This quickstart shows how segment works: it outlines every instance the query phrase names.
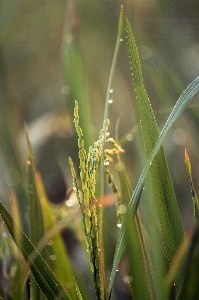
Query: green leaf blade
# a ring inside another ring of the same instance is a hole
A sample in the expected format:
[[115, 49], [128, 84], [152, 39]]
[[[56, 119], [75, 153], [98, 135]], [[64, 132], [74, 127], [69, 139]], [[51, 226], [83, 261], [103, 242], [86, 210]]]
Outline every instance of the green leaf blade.
[[[155, 145], [148, 158], [146, 162], [145, 166], [139, 179], [131, 199], [128, 207], [127, 214], [132, 214], [130, 215], [135, 216], [139, 202], [144, 182], [147, 175], [154, 159], [157, 154], [168, 131], [173, 124], [178, 118], [184, 110], [188, 104], [194, 96], [199, 90], [199, 76], [194, 80], [193, 80], [183, 92], [177, 101], [164, 126]], [[122, 223], [117, 241], [115, 254], [114, 259], [113, 266], [110, 279], [108, 292], [109, 297], [110, 295], [116, 272], [118, 266], [125, 247], [125, 242], [126, 220], [126, 216], [125, 216]]]
[[199, 203], [198, 199], [194, 186], [192, 176], [192, 170], [190, 161], [188, 153], [186, 149], [185, 150], [185, 163], [187, 170], [188, 174], [191, 187], [192, 196], [193, 200], [194, 211], [194, 215], [196, 222], [199, 218]]
[[199, 258], [199, 222], [197, 222], [195, 226], [190, 240], [188, 244], [187, 250], [184, 256], [183, 262], [180, 269], [180, 274], [179, 276], [181, 280], [180, 284], [181, 282], [180, 288], [177, 295], [176, 300], [191, 299], [198, 299], [199, 291], [199, 284], [198, 275], [199, 261], [198, 256]]
[[[44, 233], [43, 216], [40, 200], [38, 194], [37, 186], [36, 182], [35, 171], [34, 161], [32, 149], [29, 137], [27, 128], [25, 128], [26, 130], [26, 138], [28, 149], [28, 158], [27, 162], [28, 176], [28, 199], [29, 227], [29, 231], [30, 239], [34, 246], [36, 247], [41, 239], [44, 237]], [[37, 299], [40, 300], [44, 299], [39, 288], [34, 279], [34, 278], [31, 277], [31, 295], [33, 299]], [[45, 248], [44, 248], [41, 253], [44, 259], [47, 259]]]
[[53, 216], [44, 187], [41, 177], [40, 177], [38, 173], [37, 178], [37, 185], [41, 203], [44, 217], [44, 224], [46, 236], [46, 240], [50, 240], [52, 245], [50, 247], [51, 253], [57, 258], [53, 262], [52, 269], [60, 281], [63, 286], [67, 286], [67, 290], [74, 299], [76, 294], [74, 281], [73, 278], [74, 276], [72, 271], [72, 267], [69, 256], [60, 233], [61, 228], [59, 228], [55, 222], [54, 216]]
[[[52, 300], [71, 300], [71, 297], [67, 293], [59, 281], [42, 257], [28, 238], [21, 229], [15, 222], [12, 217], [2, 203], [0, 201], [0, 213], [3, 220], [8, 230], [27, 263], [38, 285], [47, 299]], [[17, 226], [20, 233], [20, 238], [21, 236], [20, 242], [16, 239], [14, 231]]]
[[[128, 257], [129, 265], [129, 274], [133, 279], [131, 285], [132, 285], [133, 295], [135, 299], [157, 299], [157, 288], [154, 275], [154, 272], [148, 248], [146, 242], [141, 219], [139, 211], [137, 211], [135, 218], [133, 220], [129, 214], [128, 216], [126, 232], [126, 240]], [[121, 189], [121, 203], [127, 206], [132, 194], [132, 190], [127, 172], [124, 166], [119, 172], [120, 181]], [[124, 164], [121, 162], [121, 158], [119, 158], [119, 163]]]
[[[166, 160], [162, 146], [160, 149], [151, 167], [150, 176], [159, 217], [167, 253], [169, 264], [171, 263], [174, 255], [184, 236], [184, 231], [181, 218], [178, 207]], [[130, 25], [126, 16], [124, 18], [128, 44], [128, 48], [130, 56], [130, 61], [133, 72], [133, 76], [140, 119], [146, 154], [149, 156], [158, 138], [159, 134], [158, 129], [151, 105], [143, 83], [142, 74], [139, 57], [133, 34]]]
[[38, 193], [36, 181], [35, 170], [33, 155], [32, 149], [27, 129], [26, 130], [26, 137], [28, 149], [28, 158], [27, 162], [28, 178], [28, 200], [29, 222], [29, 229], [30, 239], [32, 243], [36, 246], [41, 239], [43, 238], [44, 234], [43, 215], [40, 201]]

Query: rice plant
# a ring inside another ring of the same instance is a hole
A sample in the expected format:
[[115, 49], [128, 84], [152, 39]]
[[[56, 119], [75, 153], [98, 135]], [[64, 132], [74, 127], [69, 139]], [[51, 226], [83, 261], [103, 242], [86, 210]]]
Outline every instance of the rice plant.
[[[181, 93], [160, 134], [144, 83], [139, 55], [131, 27], [122, 7], [121, 7], [119, 20], [117, 40], [108, 84], [102, 129], [96, 142], [86, 150], [85, 144], [86, 126], [84, 121], [84, 132], [80, 125], [81, 111], [78, 107], [78, 98], [75, 102], [74, 113], [74, 125], [77, 134], [78, 156], [78, 169], [71, 158], [69, 158], [72, 180], [77, 202], [77, 211], [72, 210], [68, 212], [62, 206], [60, 215], [56, 219], [56, 209], [50, 205], [40, 176], [35, 169], [34, 159], [28, 129], [25, 129], [28, 152], [27, 165], [28, 175], [26, 190], [22, 185], [20, 193], [10, 192], [11, 214], [0, 201], [1, 227], [1, 259], [3, 274], [0, 286], [0, 299], [31, 299], [35, 300], [44, 299], [96, 299], [101, 300], [120, 299], [117, 293], [116, 279], [118, 270], [125, 275], [128, 293], [127, 299], [199, 299], [198, 273], [199, 257], [199, 228], [198, 217], [199, 205], [192, 178], [191, 165], [187, 151], [185, 151], [185, 162], [190, 183], [193, 202], [193, 228], [190, 235], [186, 235], [183, 225], [166, 158], [162, 144], [167, 132], [182, 113], [199, 89], [199, 76]], [[109, 136], [109, 101], [113, 83], [113, 77], [122, 38], [125, 32], [137, 103], [146, 161], [143, 170], [135, 187], [131, 186], [131, 179], [124, 164], [125, 152], [119, 142]], [[118, 231], [114, 247], [115, 249], [111, 270], [107, 268], [106, 245], [106, 228], [113, 225], [106, 222], [103, 200], [105, 187], [105, 178], [117, 199], [114, 203], [114, 221]], [[76, 269], [65, 247], [61, 234], [62, 228], [72, 226], [79, 241], [79, 247], [84, 255], [85, 265], [88, 270], [89, 282], [85, 282]], [[23, 214], [18, 197], [24, 193], [26, 199], [25, 204], [28, 215], [27, 224]], [[147, 217], [143, 220], [142, 211], [139, 204], [144, 192]], [[119, 164], [118, 175], [119, 180], [115, 180], [110, 167], [114, 163]]]

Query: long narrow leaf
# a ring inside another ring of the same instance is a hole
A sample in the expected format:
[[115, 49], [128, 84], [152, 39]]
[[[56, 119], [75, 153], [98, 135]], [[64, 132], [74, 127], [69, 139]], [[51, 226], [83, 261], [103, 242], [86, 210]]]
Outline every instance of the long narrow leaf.
[[27, 162], [28, 176], [28, 200], [29, 222], [29, 229], [30, 239], [32, 243], [36, 246], [41, 239], [43, 238], [44, 234], [43, 217], [42, 210], [37, 188], [35, 173], [34, 161], [33, 156], [32, 149], [27, 129], [26, 127], [26, 137], [28, 148], [28, 158]]
[[[170, 176], [164, 152], [161, 146], [160, 149], [152, 165], [150, 172], [150, 176], [155, 200], [157, 208], [167, 254], [169, 262], [170, 264], [174, 255], [184, 236], [184, 232], [176, 198]], [[130, 57], [130, 61], [133, 72], [133, 76], [135, 87], [136, 95], [140, 118], [142, 132], [144, 140], [146, 154], [149, 156], [158, 138], [159, 134], [158, 129], [151, 105], [143, 83], [141, 67], [138, 53], [133, 34], [130, 25], [126, 16], [124, 18], [127, 37], [128, 47]]]
[[[197, 77], [184, 91], [177, 101], [163, 128], [157, 141], [152, 151], [147, 160], [144, 168], [137, 184], [130, 202], [128, 207], [127, 214], [131, 214], [134, 217], [138, 206], [142, 189], [144, 182], [152, 163], [159, 150], [166, 135], [168, 131], [173, 124], [178, 118], [184, 110], [188, 104], [194, 96], [199, 90], [199, 77]], [[126, 217], [124, 217], [118, 238], [114, 257], [114, 261], [108, 290], [108, 294], [110, 295], [116, 272], [118, 266], [125, 247], [125, 239], [124, 239], [126, 227]]]
[[[129, 214], [129, 218], [127, 221], [126, 240], [129, 265], [129, 275], [133, 277], [132, 284], [133, 295], [135, 299], [157, 299], [156, 294], [156, 285], [154, 279], [153, 269], [149, 253], [147, 247], [143, 230], [140, 215], [138, 210], [134, 219], [132, 219]], [[123, 169], [119, 170], [121, 190], [121, 203], [124, 205], [128, 205], [128, 202], [131, 197], [132, 193], [132, 189], [130, 183], [125, 167], [123, 165]], [[121, 159], [119, 157], [119, 163], [122, 164]]]
[[199, 263], [199, 223], [198, 221], [194, 229], [193, 234], [191, 239], [182, 265], [180, 274], [181, 278], [181, 285], [179, 291], [177, 295], [176, 300], [191, 299], [198, 299], [199, 293], [199, 279], [198, 275]]
[[[3, 220], [8, 230], [27, 263], [38, 285], [47, 299], [52, 300], [71, 300], [71, 297], [67, 293], [57, 278], [36, 249], [21, 229], [15, 222], [12, 217], [2, 203], [0, 201], [0, 213]], [[20, 242], [16, 238], [15, 231], [16, 227], [18, 232], [20, 232]]]
[[75, 11], [71, 11], [69, 7], [67, 14], [68, 26], [67, 25], [66, 35], [70, 37], [69, 39], [65, 40], [64, 39], [62, 56], [63, 62], [63, 70], [67, 84], [70, 88], [70, 93], [71, 101], [69, 101], [69, 108], [72, 114], [74, 106], [74, 101], [75, 99], [79, 102], [80, 111], [82, 112], [81, 125], [80, 123], [82, 129], [85, 134], [84, 138], [86, 151], [91, 144], [92, 139], [91, 120], [91, 116], [88, 98], [87, 95], [85, 77], [85, 68], [83, 58], [83, 54], [79, 38], [79, 31], [74, 28], [73, 25], [74, 24], [73, 17], [74, 19], [78, 18]]
[[[75, 284], [74, 284], [72, 268], [69, 257], [62, 238], [59, 231], [55, 229], [53, 236], [49, 237], [51, 244], [50, 248], [52, 253], [51, 253], [56, 259], [52, 261], [53, 267], [52, 269], [63, 285], [68, 287], [68, 291], [74, 299], [76, 294], [75, 288]], [[41, 177], [37, 173], [37, 185], [40, 198], [43, 211], [44, 219], [44, 225], [46, 233], [46, 239], [48, 239], [48, 231], [55, 228], [55, 221], [51, 211]]]
[[192, 196], [193, 200], [194, 211], [194, 215], [196, 222], [199, 218], [199, 203], [198, 199], [194, 186], [192, 177], [192, 173], [190, 160], [186, 149], [185, 150], [185, 162], [188, 174], [191, 187]]
[[[30, 240], [33, 244], [35, 247], [43, 237], [44, 235], [43, 217], [42, 210], [40, 200], [38, 194], [37, 186], [36, 182], [34, 162], [32, 149], [29, 137], [27, 128], [25, 128], [26, 130], [26, 137], [28, 149], [28, 158], [27, 162], [28, 176], [28, 202], [29, 230]], [[37, 299], [40, 300], [44, 299], [43, 295], [34, 279], [34, 278], [31, 277], [31, 294], [33, 299]], [[41, 254], [45, 260], [47, 258], [45, 249], [44, 248]]]

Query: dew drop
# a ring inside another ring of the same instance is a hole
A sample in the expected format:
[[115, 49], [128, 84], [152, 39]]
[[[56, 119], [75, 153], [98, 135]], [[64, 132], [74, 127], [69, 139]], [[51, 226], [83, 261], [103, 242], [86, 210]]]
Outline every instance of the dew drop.
[[126, 275], [125, 277], [124, 275], [123, 281], [128, 284], [132, 282], [133, 279], [132, 276], [130, 276]]
[[115, 272], [119, 272], [119, 268], [115, 270], [117, 271]]
[[56, 255], [50, 255], [50, 260], [56, 260]]
[[30, 160], [27, 160], [27, 164], [30, 165], [31, 164]]
[[120, 222], [119, 224], [118, 222], [117, 227], [121, 228], [122, 224]]
[[110, 98], [108, 101], [109, 104], [112, 104], [113, 102], [112, 98], [111, 100]]
[[110, 89], [109, 93], [110, 91], [111, 95], [113, 93], [113, 89]]
[[133, 139], [133, 135], [131, 134], [127, 134], [126, 137], [127, 142], [128, 141], [132, 141]]
[[111, 163], [107, 160], [105, 162], [104, 160], [104, 165], [107, 166]]
[[71, 207], [73, 207], [75, 204], [73, 200], [71, 199], [69, 199], [65, 201], [66, 206]]
[[[127, 210], [127, 209], [126, 205], [122, 204], [120, 204], [118, 209], [120, 214], [125, 214]], [[121, 227], [121, 226], [120, 225], [120, 227]]]
[[124, 40], [121, 38], [120, 41], [121, 42]]
[[[7, 232], [4, 231], [3, 233], [3, 237], [6, 238], [7, 238], [8, 235]], [[3, 223], [4, 223], [4, 222], [3, 221]]]

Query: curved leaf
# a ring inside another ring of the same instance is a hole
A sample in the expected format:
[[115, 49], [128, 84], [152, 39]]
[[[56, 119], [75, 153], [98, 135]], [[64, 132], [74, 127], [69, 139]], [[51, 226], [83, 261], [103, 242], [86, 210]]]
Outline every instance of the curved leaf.
[[[28, 238], [21, 229], [15, 222], [10, 214], [0, 201], [0, 213], [3, 220], [18, 248], [24, 257], [38, 285], [47, 299], [52, 300], [71, 300], [71, 298], [61, 284], [57, 278], [34, 246], [33, 245]], [[14, 231], [17, 227], [17, 232], [20, 232], [20, 242], [16, 237]]]

